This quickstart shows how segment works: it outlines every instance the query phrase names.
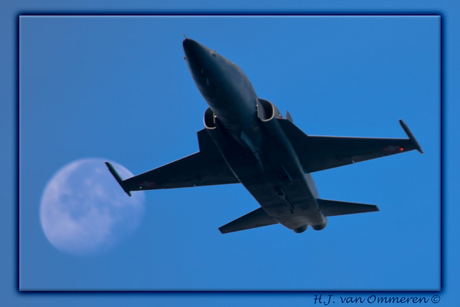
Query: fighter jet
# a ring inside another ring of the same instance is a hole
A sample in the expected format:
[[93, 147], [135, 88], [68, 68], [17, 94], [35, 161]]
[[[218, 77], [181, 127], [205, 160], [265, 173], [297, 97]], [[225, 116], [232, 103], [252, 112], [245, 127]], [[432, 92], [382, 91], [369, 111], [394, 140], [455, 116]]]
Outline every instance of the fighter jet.
[[277, 107], [269, 101], [258, 97], [250, 81], [241, 68], [216, 52], [189, 38], [185, 38], [182, 44], [186, 62], [197, 87], [209, 106], [204, 113], [204, 129], [197, 132], [199, 147], [199, 152], [171, 163], [127, 179], [122, 180], [112, 165], [106, 161], [109, 170], [126, 193], [130, 196], [132, 191], [138, 191], [241, 183], [259, 203], [259, 208], [219, 228], [220, 232], [224, 234], [278, 223], [297, 233], [304, 232], [310, 225], [313, 230], [323, 230], [327, 224], [327, 217], [332, 216], [379, 211], [378, 206], [372, 205], [321, 199], [317, 191], [311, 173], [413, 150], [423, 151], [406, 124], [402, 120], [398, 120], [408, 138], [370, 138], [315, 136], [307, 135], [295, 125], [289, 111], [284, 118]]

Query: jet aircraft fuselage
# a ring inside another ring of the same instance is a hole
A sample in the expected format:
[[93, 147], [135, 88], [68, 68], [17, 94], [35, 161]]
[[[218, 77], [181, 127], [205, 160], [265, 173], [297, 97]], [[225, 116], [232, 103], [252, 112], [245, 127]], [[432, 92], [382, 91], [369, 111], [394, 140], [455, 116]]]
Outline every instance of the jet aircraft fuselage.
[[239, 67], [212, 50], [191, 39], [184, 39], [183, 46], [186, 60], [194, 80], [199, 90], [210, 107], [211, 123], [204, 123], [211, 137], [220, 150], [225, 160], [239, 180], [269, 215], [288, 228], [298, 232], [304, 231], [307, 224], [318, 230], [326, 226], [327, 220], [320, 211], [315, 199], [319, 197], [311, 175], [305, 174], [295, 151], [278, 123], [274, 118], [282, 118], [281, 114], [275, 106], [267, 101], [261, 102], [248, 78]]
[[276, 106], [267, 100], [259, 98], [248, 78], [239, 67], [216, 52], [187, 37], [182, 43], [186, 62], [197, 87], [209, 106], [204, 115], [204, 129], [198, 132], [200, 151], [187, 157], [128, 179], [122, 180], [113, 167], [107, 162], [108, 169], [129, 196], [131, 191], [212, 185], [218, 184], [241, 183], [257, 201], [261, 207], [219, 228], [222, 233], [226, 233], [280, 223], [284, 226], [298, 233], [305, 231], [309, 225], [315, 230], [321, 230], [327, 226], [327, 216], [379, 211], [378, 206], [320, 199], [311, 174], [313, 172], [417, 149], [422, 152], [421, 148], [405, 123], [400, 119], [400, 124], [407, 135], [408, 139], [393, 139], [308, 136], [293, 124], [292, 118], [287, 111], [285, 119]]

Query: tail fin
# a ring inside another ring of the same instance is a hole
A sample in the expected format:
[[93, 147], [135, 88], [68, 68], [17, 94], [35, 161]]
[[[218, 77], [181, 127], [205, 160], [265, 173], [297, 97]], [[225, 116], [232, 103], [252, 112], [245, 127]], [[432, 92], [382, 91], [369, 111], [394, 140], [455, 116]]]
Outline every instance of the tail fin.
[[372, 212], [376, 212], [381, 210], [375, 205], [364, 204], [347, 202], [327, 200], [321, 199], [316, 199], [320, 209], [324, 216], [332, 216], [352, 214], [361, 213]]

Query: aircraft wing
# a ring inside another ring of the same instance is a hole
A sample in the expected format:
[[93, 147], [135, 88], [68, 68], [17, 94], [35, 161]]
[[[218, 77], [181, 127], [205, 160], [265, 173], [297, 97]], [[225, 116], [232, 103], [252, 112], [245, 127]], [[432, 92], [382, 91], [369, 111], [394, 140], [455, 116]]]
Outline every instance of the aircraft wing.
[[414, 150], [415, 149], [422, 153], [422, 149], [405, 123], [401, 119], [399, 122], [408, 137], [407, 139], [391, 138], [370, 138], [348, 137], [308, 136], [290, 121], [279, 119], [278, 120], [286, 135], [291, 142], [297, 154], [305, 172], [310, 173], [377, 158]]
[[110, 163], [106, 162], [110, 171], [126, 193], [130, 196], [130, 191], [177, 188], [212, 185], [239, 183], [239, 181], [235, 176], [222, 157], [218, 149], [204, 128], [197, 133], [200, 148], [199, 152], [136, 176], [124, 180], [123, 181]]

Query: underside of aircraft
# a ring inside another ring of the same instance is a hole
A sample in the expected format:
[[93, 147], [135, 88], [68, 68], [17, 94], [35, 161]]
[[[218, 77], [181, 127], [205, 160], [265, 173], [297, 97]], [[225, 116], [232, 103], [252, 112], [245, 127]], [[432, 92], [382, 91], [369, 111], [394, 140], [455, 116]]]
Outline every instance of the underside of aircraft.
[[118, 174], [111, 164], [106, 162], [109, 170], [126, 193], [131, 196], [131, 192], [149, 190], [241, 183], [257, 201], [261, 207], [219, 228], [221, 234], [276, 224], [281, 224], [297, 233], [305, 231], [309, 226], [316, 230], [324, 229], [327, 224], [327, 217], [332, 216], [379, 211], [378, 206], [372, 205], [321, 199], [314, 183], [311, 173], [364, 161], [414, 150], [423, 151], [406, 124], [402, 120], [398, 121], [408, 138], [371, 138], [316, 136], [307, 135], [295, 125], [288, 111], [284, 117], [273, 103], [258, 97], [250, 81], [239, 67], [216, 52], [187, 37], [183, 42], [183, 47], [187, 64], [197, 87], [209, 106], [204, 115], [204, 129], [198, 131], [199, 152], [160, 167], [124, 180]]

